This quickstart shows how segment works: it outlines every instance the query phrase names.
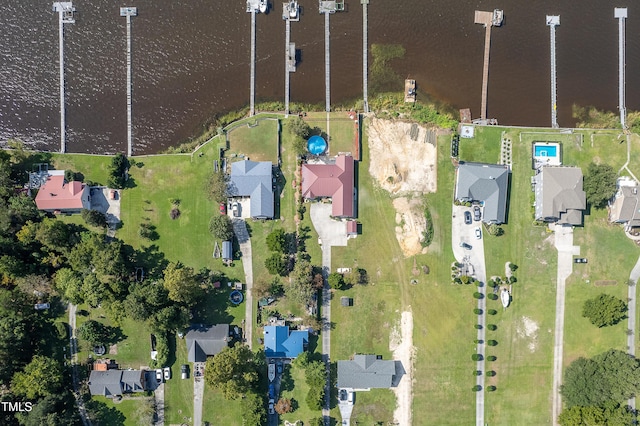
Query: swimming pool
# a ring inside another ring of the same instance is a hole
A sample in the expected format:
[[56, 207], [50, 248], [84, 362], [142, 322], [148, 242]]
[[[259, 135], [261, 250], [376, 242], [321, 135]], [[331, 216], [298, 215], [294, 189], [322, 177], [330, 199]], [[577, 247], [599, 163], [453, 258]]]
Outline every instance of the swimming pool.
[[557, 155], [557, 147], [555, 146], [535, 146], [535, 150], [534, 155], [536, 157], [556, 157]]
[[537, 141], [533, 143], [532, 155], [533, 157], [533, 167], [534, 169], [544, 165], [555, 165], [553, 166], [561, 165], [561, 148], [559, 142], [547, 142]]

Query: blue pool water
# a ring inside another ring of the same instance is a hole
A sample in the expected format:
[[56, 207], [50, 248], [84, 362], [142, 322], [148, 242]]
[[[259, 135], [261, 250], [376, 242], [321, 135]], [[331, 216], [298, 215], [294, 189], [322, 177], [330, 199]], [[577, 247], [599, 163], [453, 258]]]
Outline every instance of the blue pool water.
[[534, 156], [537, 157], [556, 157], [557, 155], [557, 147], [555, 146], [535, 146]]
[[326, 151], [327, 147], [327, 142], [321, 136], [315, 135], [308, 140], [308, 150], [311, 154], [316, 155], [321, 155]]

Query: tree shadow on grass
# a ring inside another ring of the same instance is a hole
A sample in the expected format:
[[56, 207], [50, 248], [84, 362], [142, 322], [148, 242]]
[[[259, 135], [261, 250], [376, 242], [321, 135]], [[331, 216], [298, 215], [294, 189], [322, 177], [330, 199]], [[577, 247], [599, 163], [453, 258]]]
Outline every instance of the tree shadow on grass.
[[126, 419], [123, 413], [114, 407], [110, 407], [102, 401], [90, 400], [85, 403], [88, 412], [93, 423], [98, 424], [101, 426], [123, 426]]

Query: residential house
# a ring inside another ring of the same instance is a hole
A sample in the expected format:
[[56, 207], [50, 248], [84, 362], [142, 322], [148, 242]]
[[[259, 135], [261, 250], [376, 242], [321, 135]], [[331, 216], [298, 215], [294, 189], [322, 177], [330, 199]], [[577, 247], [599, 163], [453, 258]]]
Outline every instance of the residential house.
[[109, 369], [104, 371], [95, 370], [91, 371], [88, 384], [90, 392], [92, 396], [99, 395], [111, 398], [111, 397], [128, 393], [142, 392], [146, 390], [145, 371], [141, 370], [121, 370]]
[[84, 209], [90, 209], [90, 187], [79, 181], [67, 182], [64, 177], [64, 171], [50, 171], [45, 182], [40, 187], [35, 199], [38, 209], [48, 212], [57, 213], [77, 213]]
[[206, 362], [207, 356], [213, 356], [222, 351], [225, 347], [229, 346], [230, 340], [230, 326], [227, 324], [218, 324], [220, 325], [202, 326], [194, 326], [189, 330], [185, 336], [189, 362]]
[[267, 358], [283, 358], [294, 359], [307, 348], [309, 339], [308, 330], [296, 330], [290, 331], [288, 326], [264, 326], [264, 338], [265, 354]]
[[249, 216], [255, 219], [271, 219], [274, 215], [274, 196], [272, 184], [272, 163], [267, 161], [261, 162], [256, 162], [247, 160], [231, 163], [231, 171], [229, 184], [227, 190], [229, 196], [239, 198], [248, 198], [250, 203]]
[[457, 181], [455, 193], [455, 199], [461, 202], [480, 202], [483, 206], [482, 222], [487, 223], [503, 224], [506, 220], [507, 203], [509, 180], [509, 168], [505, 165], [464, 162], [460, 162], [457, 171]]
[[394, 383], [394, 378], [396, 375], [396, 361], [392, 360], [382, 360], [380, 356], [368, 354], [370, 355], [354, 355], [353, 360], [337, 360], [337, 387], [341, 389], [346, 389], [360, 391], [367, 391], [373, 388], [391, 388]]
[[537, 221], [552, 222], [563, 225], [582, 225], [583, 219], [583, 212], [586, 208], [586, 195], [583, 189], [583, 175], [581, 169], [577, 167], [557, 166], [543, 166], [533, 179], [535, 195], [535, 217]]
[[609, 208], [609, 222], [620, 223], [624, 225], [625, 231], [635, 227], [640, 227], [640, 196], [635, 181], [629, 180], [624, 181], [618, 180], [618, 189], [614, 198], [610, 203]]
[[306, 163], [302, 165], [302, 196], [308, 199], [331, 198], [332, 204], [332, 216], [337, 217], [355, 217], [355, 194], [354, 171], [354, 160], [352, 156], [342, 154], [332, 159], [319, 160], [313, 163]]

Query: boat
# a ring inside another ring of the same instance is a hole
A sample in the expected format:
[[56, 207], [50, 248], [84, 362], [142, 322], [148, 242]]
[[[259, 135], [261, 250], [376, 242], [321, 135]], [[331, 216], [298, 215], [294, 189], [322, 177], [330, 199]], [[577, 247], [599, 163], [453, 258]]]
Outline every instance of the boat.
[[290, 19], [294, 19], [297, 18], [298, 12], [298, 5], [297, 1], [293, 0], [291, 1], [290, 2], [288, 7], [289, 11], [289, 17]]
[[510, 295], [508, 290], [504, 289], [503, 289], [500, 297], [503, 307], [508, 307], [510, 303]]
[[266, 13], [268, 8], [268, 0], [260, 0], [259, 7], [260, 14], [261, 13]]
[[492, 19], [492, 26], [501, 26], [503, 19], [504, 15], [503, 10], [498, 9], [494, 9]]
[[268, 378], [271, 383], [275, 378], [275, 364], [273, 363], [269, 363], [268, 366]]

